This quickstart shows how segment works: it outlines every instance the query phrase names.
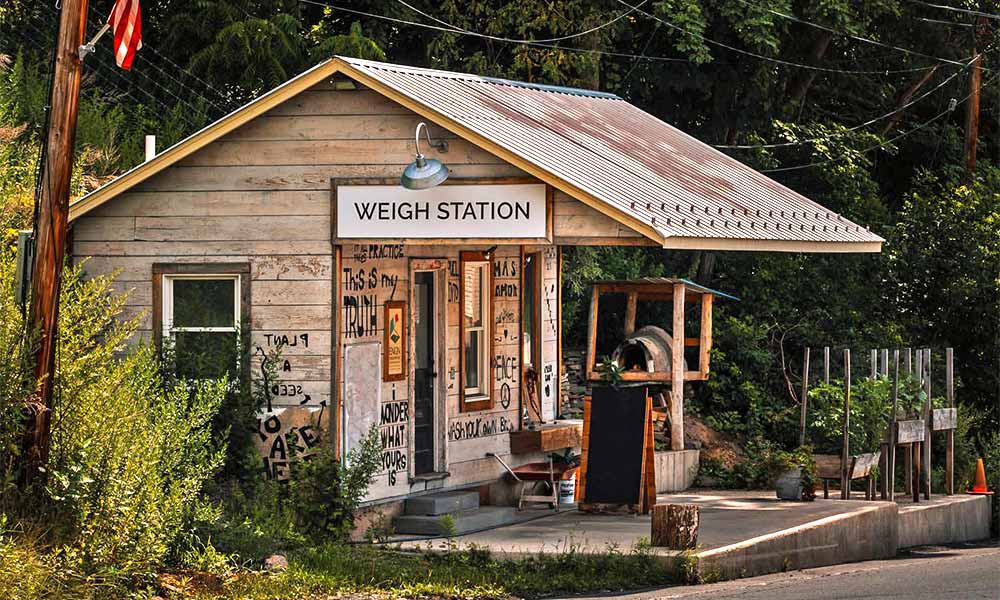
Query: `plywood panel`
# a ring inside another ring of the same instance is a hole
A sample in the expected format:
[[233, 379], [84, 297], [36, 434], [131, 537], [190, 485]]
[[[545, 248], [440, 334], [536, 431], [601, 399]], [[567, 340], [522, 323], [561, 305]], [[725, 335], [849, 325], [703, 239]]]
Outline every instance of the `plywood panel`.
[[343, 400], [345, 427], [344, 451], [347, 452], [356, 447], [372, 427], [377, 426], [379, 421], [381, 394], [380, 378], [382, 370], [381, 365], [381, 342], [350, 345], [344, 349], [343, 371], [344, 375], [344, 396]]

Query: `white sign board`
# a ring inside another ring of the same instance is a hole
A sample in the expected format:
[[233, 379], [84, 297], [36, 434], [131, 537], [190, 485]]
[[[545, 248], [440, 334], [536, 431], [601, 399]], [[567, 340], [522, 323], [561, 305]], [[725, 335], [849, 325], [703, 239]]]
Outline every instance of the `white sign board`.
[[399, 185], [346, 185], [337, 187], [336, 237], [362, 239], [439, 238], [511, 238], [540, 239], [546, 237], [546, 189], [544, 184], [475, 185], [457, 184], [416, 191], [406, 189]]

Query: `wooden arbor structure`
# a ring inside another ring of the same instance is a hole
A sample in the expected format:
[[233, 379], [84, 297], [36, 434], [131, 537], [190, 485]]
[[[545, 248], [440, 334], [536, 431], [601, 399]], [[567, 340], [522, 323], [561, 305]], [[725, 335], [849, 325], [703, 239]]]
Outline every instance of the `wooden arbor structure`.
[[[598, 319], [601, 297], [605, 294], [624, 294], [626, 299], [623, 333], [625, 339], [635, 333], [637, 308], [640, 301], [672, 302], [671, 361], [668, 369], [629, 370], [621, 374], [621, 379], [627, 382], [669, 385], [671, 389], [669, 407], [671, 430], [671, 450], [684, 450], [683, 411], [683, 382], [688, 381], [704, 381], [708, 379], [712, 338], [712, 311], [715, 296], [731, 299], [735, 297], [704, 287], [686, 279], [666, 278], [644, 278], [632, 280], [598, 282], [593, 284], [589, 310], [586, 371], [588, 382], [601, 380], [601, 368], [596, 364]], [[700, 329], [698, 337], [685, 337], [686, 306], [700, 304]], [[685, 351], [686, 347], [696, 347], [698, 352], [698, 365], [696, 370], [687, 370], [685, 366]]]

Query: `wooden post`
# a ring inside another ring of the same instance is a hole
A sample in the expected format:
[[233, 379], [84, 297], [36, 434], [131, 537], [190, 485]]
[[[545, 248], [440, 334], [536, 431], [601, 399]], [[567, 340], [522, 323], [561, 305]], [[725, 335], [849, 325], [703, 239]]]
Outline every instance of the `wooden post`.
[[841, 499], [850, 499], [850, 472], [849, 474], [850, 458], [849, 429], [850, 423], [850, 390], [851, 386], [850, 349], [844, 348], [844, 364], [845, 376], [844, 380], [843, 427], [843, 435], [841, 461]]
[[964, 144], [964, 155], [967, 174], [971, 175], [976, 169], [976, 157], [978, 133], [980, 114], [980, 95], [982, 75], [982, 55], [979, 50], [980, 44], [980, 35], [989, 33], [989, 25], [986, 16], [978, 16], [973, 31], [973, 53], [976, 57], [973, 62], [969, 76], [969, 93], [966, 108], [965, 139]]
[[671, 449], [677, 451], [684, 449], [683, 400], [684, 365], [685, 315], [685, 284], [676, 282], [673, 287], [673, 327], [672, 336], [671, 397], [670, 413], [671, 423]]
[[38, 345], [34, 353], [35, 377], [38, 382], [37, 401], [33, 404], [23, 443], [24, 477], [26, 482], [42, 476], [49, 455], [51, 415], [58, 319], [58, 305], [67, 239], [69, 201], [82, 65], [78, 48], [85, 43], [88, 6], [88, 0], [63, 0], [60, 20], [50, 105], [49, 122], [35, 225], [35, 255], [28, 322], [31, 329], [39, 335]]
[[899, 365], [900, 354], [899, 349], [895, 349], [893, 355], [893, 378], [892, 407], [890, 427], [890, 434], [888, 452], [887, 472], [885, 473], [886, 483], [887, 498], [890, 502], [894, 500], [895, 484], [895, 472], [897, 441], [897, 423], [899, 372]]
[[651, 534], [650, 538], [652, 546], [661, 546], [677, 550], [691, 550], [697, 546], [700, 517], [698, 504], [657, 504], [652, 508], [651, 523]]
[[635, 331], [637, 300], [638, 293], [634, 291], [627, 293], [627, 300], [624, 327], [624, 334], [626, 338]]
[[588, 324], [586, 368], [585, 366], [587, 380], [592, 379], [595, 375], [596, 361], [596, 345], [597, 325], [598, 309], [600, 292], [597, 284], [593, 285], [589, 309]]
[[925, 499], [929, 499], [931, 494], [931, 478], [932, 472], [931, 457], [932, 435], [933, 428], [932, 424], [931, 381], [931, 350], [928, 348], [923, 351], [924, 361], [924, 389], [927, 397], [924, 404], [923, 417], [925, 422], [926, 432], [925, 439], [922, 445], [921, 469], [923, 474], [923, 486]]
[[[946, 495], [954, 495], [954, 429], [948, 429], [946, 433], [946, 454], [945, 477]], [[946, 391], [949, 408], [955, 408], [953, 371], [953, 348], [946, 348]]]
[[889, 359], [889, 353], [888, 349], [881, 349], [880, 370], [880, 375], [888, 377], [889, 373], [889, 365], [888, 367]]
[[905, 370], [907, 375], [911, 376], [913, 372], [912, 369], [912, 348], [906, 348], [905, 359]]
[[924, 443], [920, 442], [916, 442], [911, 445], [910, 453], [912, 456], [911, 460], [913, 467], [913, 474], [911, 487], [913, 502], [920, 503], [921, 459], [922, 447]]
[[705, 293], [701, 297], [701, 318], [699, 352], [699, 366], [700, 376], [706, 381], [710, 368], [710, 353], [713, 342], [712, 332], [713, 314], [713, 305], [714, 295]]
[[878, 374], [878, 351], [874, 349], [870, 351], [870, 378], [875, 379]]
[[803, 373], [801, 397], [800, 416], [800, 431], [799, 446], [805, 445], [806, 433], [807, 411], [809, 379], [810, 347], [805, 347], [804, 354]]
[[824, 349], [824, 383], [829, 386], [830, 380], [830, 349], [827, 345]]

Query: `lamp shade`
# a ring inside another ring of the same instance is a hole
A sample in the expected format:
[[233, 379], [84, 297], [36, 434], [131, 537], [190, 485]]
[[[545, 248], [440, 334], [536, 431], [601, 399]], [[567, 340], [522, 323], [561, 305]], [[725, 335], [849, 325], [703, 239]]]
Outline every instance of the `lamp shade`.
[[429, 189], [442, 183], [449, 177], [449, 171], [446, 165], [435, 159], [427, 159], [418, 154], [415, 161], [406, 167], [401, 177], [401, 185], [405, 188], [413, 190]]

